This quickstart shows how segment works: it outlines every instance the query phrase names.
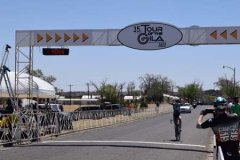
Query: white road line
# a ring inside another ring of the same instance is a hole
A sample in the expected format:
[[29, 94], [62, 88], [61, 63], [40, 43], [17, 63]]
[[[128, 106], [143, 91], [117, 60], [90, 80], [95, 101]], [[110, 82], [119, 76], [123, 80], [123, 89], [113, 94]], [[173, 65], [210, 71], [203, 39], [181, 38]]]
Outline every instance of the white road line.
[[91, 141], [92, 140], [86, 140], [74, 141], [68, 140], [70, 141], [44, 141], [41, 143], [122, 143], [137, 144], [149, 144], [164, 145], [180, 146], [196, 147], [205, 148], [207, 147], [203, 145], [188, 144], [176, 143], [170, 143], [158, 142], [154, 142], [138, 141], [99, 141], [95, 140]]
[[9, 148], [0, 148], [0, 151], [5, 151], [9, 150]]

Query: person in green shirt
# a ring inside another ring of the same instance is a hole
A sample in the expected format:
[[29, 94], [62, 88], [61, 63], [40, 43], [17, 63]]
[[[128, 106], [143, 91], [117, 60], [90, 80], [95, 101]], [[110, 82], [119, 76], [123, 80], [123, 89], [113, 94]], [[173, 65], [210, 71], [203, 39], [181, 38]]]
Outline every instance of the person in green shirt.
[[239, 98], [238, 97], [234, 97], [234, 103], [231, 108], [231, 113], [236, 113], [240, 118], [240, 109]]

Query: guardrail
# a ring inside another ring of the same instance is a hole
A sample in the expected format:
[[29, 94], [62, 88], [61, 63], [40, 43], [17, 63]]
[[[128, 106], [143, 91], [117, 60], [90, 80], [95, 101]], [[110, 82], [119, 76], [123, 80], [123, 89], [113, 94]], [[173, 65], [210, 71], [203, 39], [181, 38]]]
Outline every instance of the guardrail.
[[[16, 144], [21, 144], [25, 142], [29, 142], [36, 141], [44, 137], [52, 137], [68, 133], [73, 132], [105, 126], [118, 124], [154, 116], [160, 114], [153, 108], [141, 110], [142, 109], [134, 109], [129, 112], [128, 110], [105, 110], [72, 112], [68, 113], [62, 112], [56, 112], [38, 113], [31, 111], [23, 111], [18, 113], [12, 114], [0, 114], [0, 145], [6, 146]], [[159, 113], [166, 113], [171, 111], [171, 109], [168, 109]]]

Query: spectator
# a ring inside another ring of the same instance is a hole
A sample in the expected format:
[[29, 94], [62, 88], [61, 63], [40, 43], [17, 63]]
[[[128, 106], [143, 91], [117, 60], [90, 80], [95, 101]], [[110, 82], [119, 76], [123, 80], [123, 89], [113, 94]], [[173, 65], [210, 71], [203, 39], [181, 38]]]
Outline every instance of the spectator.
[[240, 115], [240, 111], [239, 98], [238, 97], [234, 97], [233, 101], [234, 99], [234, 102], [231, 108], [231, 113], [236, 113], [239, 117]]
[[156, 105], [155, 109], [156, 113], [159, 113], [160, 103], [159, 101], [156, 101]]
[[9, 98], [7, 101], [7, 106], [5, 110], [5, 114], [12, 114], [14, 111], [14, 103], [13, 105], [14, 102]]
[[128, 115], [131, 116], [131, 111], [132, 105], [131, 107], [131, 102], [128, 102]]
[[38, 101], [36, 97], [33, 97], [32, 100], [31, 105], [33, 110], [36, 111], [38, 110]]
[[60, 104], [59, 107], [60, 111], [63, 112], [64, 112], [64, 108], [63, 105]]
[[[240, 130], [240, 118], [235, 114], [231, 114], [226, 111], [226, 101], [225, 99], [221, 97], [217, 97], [214, 104], [215, 105], [215, 109], [208, 109], [202, 110], [198, 118], [197, 123], [197, 128], [203, 128], [203, 129], [211, 127], [215, 135], [216, 139], [217, 149], [219, 145], [222, 149], [224, 157], [225, 160], [239, 160], [239, 152], [238, 154], [239, 146], [239, 142], [240, 138], [238, 134]], [[203, 122], [203, 118], [206, 114], [210, 113], [214, 114], [214, 118], [210, 118]]]
[[231, 113], [231, 109], [233, 105], [233, 101], [232, 98], [228, 97], [230, 98], [227, 98], [227, 102], [226, 109], [227, 112]]

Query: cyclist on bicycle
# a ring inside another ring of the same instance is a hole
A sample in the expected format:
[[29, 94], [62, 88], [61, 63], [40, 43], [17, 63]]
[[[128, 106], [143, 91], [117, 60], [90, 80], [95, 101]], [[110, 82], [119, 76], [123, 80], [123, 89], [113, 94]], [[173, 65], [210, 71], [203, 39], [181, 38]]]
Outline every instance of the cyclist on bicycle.
[[177, 131], [176, 128], [178, 124], [181, 129], [181, 122], [180, 109], [181, 103], [180, 99], [176, 99], [178, 100], [174, 100], [176, 101], [172, 103], [173, 107], [173, 118], [175, 129], [175, 134], [177, 134], [176, 131]]

